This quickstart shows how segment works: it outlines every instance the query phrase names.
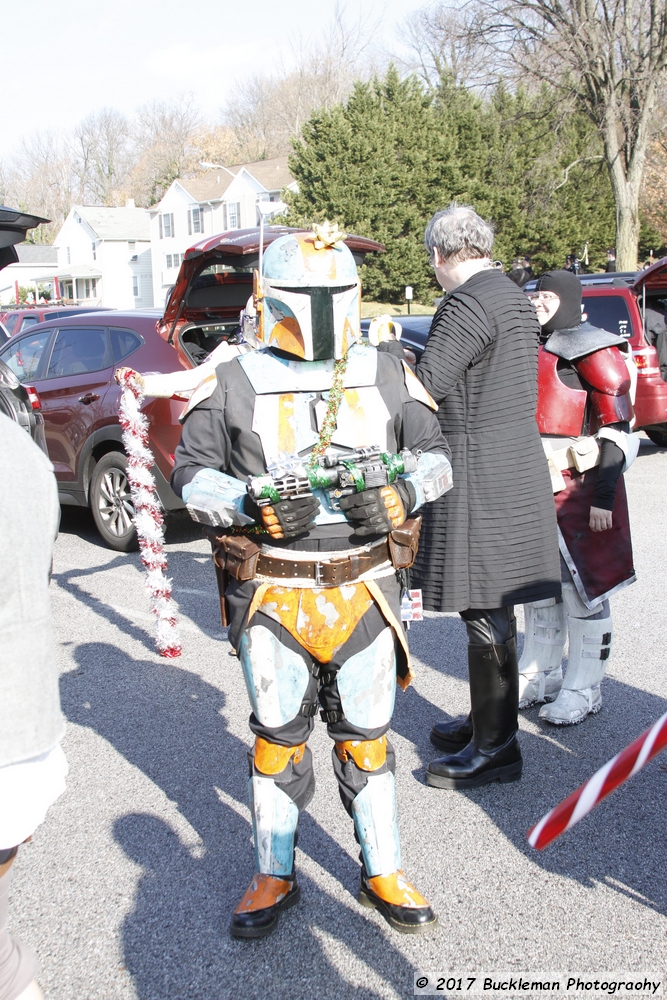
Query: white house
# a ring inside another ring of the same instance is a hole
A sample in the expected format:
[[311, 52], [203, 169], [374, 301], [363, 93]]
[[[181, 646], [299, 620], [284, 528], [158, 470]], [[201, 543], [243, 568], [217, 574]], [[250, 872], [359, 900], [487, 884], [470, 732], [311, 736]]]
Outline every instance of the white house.
[[132, 199], [128, 199], [124, 208], [73, 206], [54, 242], [58, 256], [57, 285], [56, 296], [68, 300], [124, 309], [153, 307], [153, 293], [149, 213], [145, 209], [136, 208]]
[[16, 246], [16, 250], [19, 258], [18, 262], [9, 265], [0, 273], [0, 305], [13, 304], [18, 304], [17, 293], [17, 286], [30, 287], [37, 298], [38, 286], [42, 285], [53, 288], [55, 274], [58, 268], [57, 253], [56, 249], [52, 246], [24, 243]]
[[150, 209], [150, 228], [153, 268], [153, 292], [155, 304], [162, 305], [169, 288], [175, 281], [186, 250], [206, 237], [234, 229], [250, 228], [260, 224], [256, 205], [258, 200], [279, 201], [281, 193], [285, 188], [296, 190], [296, 182], [289, 172], [286, 156], [228, 167], [214, 167], [201, 177], [175, 180], [165, 193], [161, 201]]

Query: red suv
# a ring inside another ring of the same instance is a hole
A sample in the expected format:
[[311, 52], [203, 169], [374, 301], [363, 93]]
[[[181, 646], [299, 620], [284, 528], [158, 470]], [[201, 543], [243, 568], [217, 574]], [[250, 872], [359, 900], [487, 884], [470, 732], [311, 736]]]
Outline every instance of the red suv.
[[620, 335], [629, 340], [637, 370], [637, 387], [634, 407], [636, 420], [634, 430], [643, 430], [652, 441], [661, 446], [667, 446], [667, 382], [662, 380], [657, 351], [650, 333], [646, 328], [646, 309], [652, 309], [665, 315], [667, 303], [667, 256], [640, 273], [620, 274], [581, 275], [584, 310], [590, 323]]
[[[117, 406], [120, 393], [112, 374], [120, 364], [142, 372], [167, 372], [198, 366], [221, 341], [238, 331], [239, 314], [251, 293], [259, 254], [259, 229], [233, 231], [202, 241], [188, 250], [163, 314], [153, 311], [116, 311], [66, 315], [35, 326], [13, 337], [0, 350], [0, 356], [29, 392], [33, 406], [43, 413], [49, 455], [54, 465], [61, 503], [90, 506], [99, 532], [109, 547], [125, 552], [137, 545]], [[181, 429], [178, 419], [185, 404], [181, 398], [148, 400], [143, 408], [150, 423], [150, 444], [155, 460], [153, 471], [163, 506], [167, 512], [184, 506], [168, 485]], [[351, 235], [345, 240], [360, 264], [366, 252], [384, 250], [379, 243]], [[282, 227], [266, 227], [264, 245], [292, 230]]]
[[35, 325], [59, 318], [64, 318], [81, 313], [111, 311], [108, 307], [64, 306], [31, 306], [22, 308], [13, 308], [0, 311], [0, 322], [11, 337], [26, 330]]

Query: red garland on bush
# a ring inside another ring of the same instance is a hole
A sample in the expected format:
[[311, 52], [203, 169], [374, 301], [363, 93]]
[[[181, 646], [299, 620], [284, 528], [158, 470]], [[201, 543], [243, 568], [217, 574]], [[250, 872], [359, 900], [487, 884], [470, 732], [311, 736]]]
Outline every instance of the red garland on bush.
[[123, 443], [127, 457], [127, 473], [135, 513], [133, 519], [137, 532], [142, 562], [146, 570], [145, 585], [150, 597], [150, 609], [156, 617], [156, 644], [160, 655], [171, 658], [181, 655], [182, 648], [177, 628], [171, 582], [166, 576], [167, 562], [164, 546], [164, 518], [153, 475], [150, 470], [155, 461], [148, 445], [148, 420], [140, 410], [144, 396], [130, 372], [123, 372], [121, 377], [122, 393], [119, 405], [119, 417], [123, 432]]

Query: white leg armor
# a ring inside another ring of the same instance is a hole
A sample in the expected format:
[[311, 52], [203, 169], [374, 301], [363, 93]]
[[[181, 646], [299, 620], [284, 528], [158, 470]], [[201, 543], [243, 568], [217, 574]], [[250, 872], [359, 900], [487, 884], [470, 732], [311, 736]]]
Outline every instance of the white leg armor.
[[538, 716], [556, 725], [568, 725], [580, 722], [589, 714], [594, 714], [600, 710], [602, 702], [600, 684], [605, 672], [609, 655], [612, 635], [612, 617], [595, 620], [588, 618], [576, 618], [568, 616], [569, 644], [569, 658], [564, 681], [560, 693], [554, 702], [543, 706]]
[[365, 786], [353, 800], [352, 811], [356, 832], [360, 845], [366, 873], [370, 876], [387, 875], [397, 871], [401, 866], [401, 862], [394, 775], [389, 771], [379, 775], [370, 774]]
[[567, 635], [565, 612], [563, 603], [557, 603], [555, 598], [524, 604], [525, 620], [525, 642], [519, 665], [519, 709], [524, 709], [538, 702], [551, 701], [556, 697], [561, 687], [563, 677], [561, 667], [561, 663]]
[[256, 870], [261, 873], [284, 878], [292, 876], [296, 830], [298, 825], [299, 813], [298, 807], [271, 777], [253, 776], [249, 782], [249, 790], [253, 827], [256, 861]]

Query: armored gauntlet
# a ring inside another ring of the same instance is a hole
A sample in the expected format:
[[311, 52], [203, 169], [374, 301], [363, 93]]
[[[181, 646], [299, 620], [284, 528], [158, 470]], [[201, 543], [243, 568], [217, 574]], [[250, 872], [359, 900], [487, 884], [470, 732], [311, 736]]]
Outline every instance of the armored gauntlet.
[[[320, 505], [318, 499], [312, 495], [297, 497], [280, 501], [273, 504], [257, 508], [258, 514], [257, 520], [261, 522], [273, 539], [288, 539], [296, 537], [307, 532], [317, 513]], [[246, 511], [248, 505], [246, 501]]]
[[354, 525], [356, 538], [386, 534], [404, 522], [416, 499], [413, 487], [403, 480], [397, 480], [391, 485], [370, 489], [341, 498], [340, 505], [350, 523]]

